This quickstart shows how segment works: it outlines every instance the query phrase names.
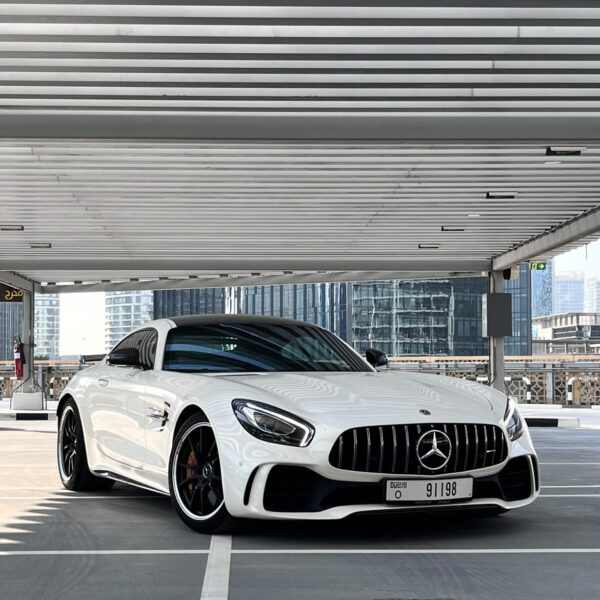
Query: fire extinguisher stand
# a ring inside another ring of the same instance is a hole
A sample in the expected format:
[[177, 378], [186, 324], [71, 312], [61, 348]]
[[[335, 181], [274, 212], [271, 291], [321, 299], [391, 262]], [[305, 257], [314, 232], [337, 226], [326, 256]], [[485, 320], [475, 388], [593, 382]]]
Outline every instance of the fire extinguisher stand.
[[[14, 387], [11, 402], [11, 409], [18, 411], [25, 411], [24, 419], [27, 411], [42, 411], [44, 408], [42, 391], [35, 380], [33, 359], [34, 357], [33, 328], [34, 320], [34, 290], [32, 285], [29, 289], [23, 289], [23, 335], [19, 355], [22, 378]], [[15, 348], [15, 367], [17, 367], [16, 356]]]

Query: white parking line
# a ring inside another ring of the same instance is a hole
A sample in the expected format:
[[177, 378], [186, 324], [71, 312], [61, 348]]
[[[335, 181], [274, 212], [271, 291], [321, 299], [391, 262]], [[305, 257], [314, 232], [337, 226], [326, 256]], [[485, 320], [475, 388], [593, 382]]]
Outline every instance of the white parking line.
[[[456, 549], [444, 548], [440, 549], [432, 548], [362, 548], [358, 549], [338, 548], [273, 548], [269, 549], [230, 549], [227, 555], [276, 554], [382, 554], [423, 554], [427, 555], [436, 554], [600, 554], [600, 548], [460, 548]], [[0, 556], [67, 556], [90, 555], [199, 555], [211, 554], [212, 549], [212, 541], [211, 550], [193, 549], [136, 550], [12, 550], [0, 550]], [[208, 598], [216, 599], [224, 596], [205, 596], [203, 587], [202, 599]], [[223, 538], [230, 536], [217, 536]]]
[[232, 540], [231, 535], [212, 535], [201, 595], [201, 600], [227, 600], [230, 574], [230, 564], [232, 549]]
[[547, 489], [566, 488], [570, 489], [571, 488], [600, 488], [600, 485], [546, 485], [544, 486], [540, 486], [541, 489]]
[[568, 446], [537, 446], [534, 448], [538, 451], [543, 450], [557, 450], [555, 449], [564, 450], [585, 450], [596, 451], [600, 450], [600, 445], [596, 447], [584, 446]]
[[90, 555], [159, 555], [208, 554], [210, 550], [204, 549], [179, 549], [173, 550], [169, 549], [159, 550], [143, 550], [127, 549], [125, 550], [41, 550], [37, 551], [19, 550], [14, 551], [6, 550], [0, 550], [0, 556], [67, 556]]
[[541, 462], [538, 464], [543, 465], [583, 465], [600, 465], [600, 462]]
[[245, 549], [233, 550], [231, 554], [427, 554], [547, 554], [553, 554], [564, 553], [568, 554], [587, 553], [600, 553], [600, 548], [521, 548], [517, 549], [509, 548], [435, 549], [437, 548], [415, 549], [411, 548], [401, 549], [287, 549]]
[[55, 496], [0, 496], [0, 500], [16, 501], [27, 500], [38, 500], [46, 502], [51, 501], [55, 502], [77, 500], [98, 500], [105, 499], [109, 500], [122, 499], [162, 499], [166, 498], [166, 495], [130, 495], [100, 496], [79, 496], [75, 495]]
[[33, 463], [21, 464], [0, 464], [0, 470], [6, 468], [57, 468], [57, 462], [47, 464], [37, 464]]
[[600, 494], [540, 494], [537, 498], [578, 498], [585, 497], [600, 498]]

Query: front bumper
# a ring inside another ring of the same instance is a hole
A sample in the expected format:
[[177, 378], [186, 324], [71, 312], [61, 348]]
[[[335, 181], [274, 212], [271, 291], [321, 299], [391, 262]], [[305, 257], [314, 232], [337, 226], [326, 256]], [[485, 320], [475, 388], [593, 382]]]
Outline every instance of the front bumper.
[[389, 479], [420, 479], [425, 477], [364, 473], [337, 469], [328, 464], [325, 453], [320, 453], [322, 460], [315, 461], [314, 449], [289, 448], [266, 443], [251, 444], [252, 449], [246, 447], [245, 461], [239, 461], [239, 451], [230, 455], [229, 466], [223, 465], [226, 505], [232, 516], [248, 518], [279, 519], [335, 520], [359, 513], [411, 510], [442, 510], [452, 508], [479, 508], [492, 506], [509, 509], [522, 507], [534, 501], [539, 493], [539, 466], [528, 432], [518, 442], [511, 444], [508, 458], [499, 465], [474, 471], [446, 474], [442, 478], [474, 477], [473, 499], [430, 503], [409, 503], [385, 502], [385, 481]]

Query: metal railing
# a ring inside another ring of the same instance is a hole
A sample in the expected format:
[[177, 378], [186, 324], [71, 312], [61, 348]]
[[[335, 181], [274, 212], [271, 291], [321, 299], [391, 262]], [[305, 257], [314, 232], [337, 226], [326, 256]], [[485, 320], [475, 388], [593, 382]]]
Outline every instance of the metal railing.
[[[505, 366], [505, 390], [523, 403], [551, 403], [565, 405], [600, 405], [600, 355], [572, 356], [544, 355], [546, 356], [509, 357]], [[487, 383], [487, 356], [463, 357], [410, 357], [390, 357], [390, 369], [443, 375], [473, 380]], [[90, 366], [77, 361], [36, 361], [36, 380], [48, 400], [57, 399], [75, 373]], [[18, 383], [14, 376], [13, 362], [0, 362], [0, 398], [9, 398]]]

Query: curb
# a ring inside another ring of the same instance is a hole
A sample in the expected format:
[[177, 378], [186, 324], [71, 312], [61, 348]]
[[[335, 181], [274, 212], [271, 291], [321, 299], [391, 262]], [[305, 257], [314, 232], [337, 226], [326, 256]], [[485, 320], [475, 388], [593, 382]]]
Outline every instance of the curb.
[[529, 427], [548, 427], [571, 428], [580, 428], [580, 422], [579, 418], [573, 417], [562, 417], [558, 418], [544, 417], [525, 417], [525, 420]]
[[0, 421], [5, 420], [21, 420], [19, 421], [32, 420], [38, 421], [56, 420], [56, 412], [54, 411], [43, 410], [39, 411], [27, 410], [9, 410], [0, 410]]

